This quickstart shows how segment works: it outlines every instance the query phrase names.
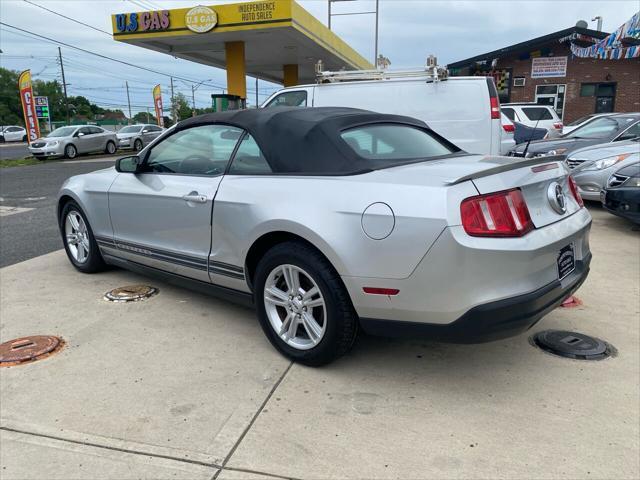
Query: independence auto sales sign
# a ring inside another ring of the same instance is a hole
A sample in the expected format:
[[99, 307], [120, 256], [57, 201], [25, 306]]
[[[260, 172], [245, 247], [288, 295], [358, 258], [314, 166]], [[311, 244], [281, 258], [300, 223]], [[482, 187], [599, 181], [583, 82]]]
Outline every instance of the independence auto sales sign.
[[32, 88], [32, 83], [30, 69], [22, 72], [19, 78], [18, 83], [24, 118], [26, 129], [28, 133], [28, 142], [30, 143], [40, 137], [40, 131], [36, 111]]

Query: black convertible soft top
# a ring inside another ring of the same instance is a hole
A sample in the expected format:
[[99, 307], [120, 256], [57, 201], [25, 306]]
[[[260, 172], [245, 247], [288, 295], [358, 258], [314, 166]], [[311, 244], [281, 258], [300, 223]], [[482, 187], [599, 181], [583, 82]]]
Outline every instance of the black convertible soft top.
[[364, 124], [383, 123], [403, 124], [427, 131], [455, 152], [459, 149], [430, 130], [426, 123], [410, 117], [375, 113], [370, 111], [351, 108], [335, 107], [272, 107], [268, 108], [205, 114], [182, 121], [176, 125], [176, 130], [181, 130], [195, 126], [210, 124], [227, 124], [247, 130], [254, 138], [270, 165], [275, 174], [340, 175], [362, 173], [373, 170], [371, 161], [361, 157], [339, 136], [341, 131]]

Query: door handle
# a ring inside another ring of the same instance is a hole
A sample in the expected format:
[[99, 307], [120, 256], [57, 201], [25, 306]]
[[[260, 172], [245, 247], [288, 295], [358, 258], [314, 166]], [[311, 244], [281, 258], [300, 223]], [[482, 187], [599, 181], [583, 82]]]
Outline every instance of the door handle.
[[206, 195], [202, 195], [198, 194], [199, 193], [195, 191], [181, 197], [183, 200], [190, 203], [206, 203], [207, 199]]

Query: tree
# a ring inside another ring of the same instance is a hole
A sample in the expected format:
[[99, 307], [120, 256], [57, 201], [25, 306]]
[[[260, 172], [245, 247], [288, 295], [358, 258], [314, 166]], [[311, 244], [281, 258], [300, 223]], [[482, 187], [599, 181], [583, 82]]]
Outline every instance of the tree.
[[192, 116], [192, 109], [186, 96], [183, 93], [179, 92], [173, 96], [171, 104], [172, 110], [176, 112], [177, 120], [179, 121], [188, 118]]
[[148, 115], [147, 112], [139, 112], [134, 115], [132, 119], [134, 123], [147, 123], [156, 124], [157, 120], [155, 116], [150, 113]]
[[0, 125], [23, 125], [23, 116], [18, 87], [18, 82], [19, 72], [6, 69], [0, 67]]

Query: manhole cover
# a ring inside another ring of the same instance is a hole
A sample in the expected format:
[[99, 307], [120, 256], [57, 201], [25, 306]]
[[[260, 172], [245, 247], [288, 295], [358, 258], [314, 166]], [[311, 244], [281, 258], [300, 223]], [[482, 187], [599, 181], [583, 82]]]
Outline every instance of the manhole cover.
[[106, 300], [116, 302], [127, 302], [143, 300], [152, 296], [158, 293], [158, 289], [154, 287], [145, 285], [132, 285], [130, 286], [118, 287], [106, 293], [104, 297]]
[[606, 358], [610, 356], [612, 352], [612, 347], [600, 339], [579, 333], [566, 331], [552, 330], [546, 330], [538, 333], [531, 337], [532, 343], [545, 351], [559, 356], [582, 360], [598, 360]]
[[562, 302], [561, 307], [566, 308], [571, 308], [580, 306], [584, 303], [576, 296], [571, 295], [573, 296], [570, 296]]
[[0, 366], [11, 366], [41, 359], [61, 349], [64, 343], [61, 339], [55, 336], [30, 336], [16, 339], [0, 344]]

